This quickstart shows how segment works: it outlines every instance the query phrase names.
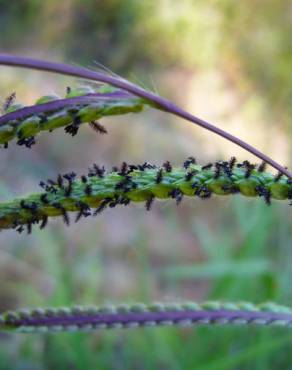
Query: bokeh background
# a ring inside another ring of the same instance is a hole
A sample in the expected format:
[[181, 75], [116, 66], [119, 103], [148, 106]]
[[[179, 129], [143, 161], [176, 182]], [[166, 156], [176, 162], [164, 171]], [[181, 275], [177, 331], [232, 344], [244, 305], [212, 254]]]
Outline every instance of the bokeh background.
[[[288, 0], [248, 0], [237, 2], [230, 0], [146, 0], [82, 0], [44, 1], [28, 0], [14, 1], [0, 0], [0, 51], [66, 62], [98, 69], [102, 65], [174, 101], [182, 107], [244, 139], [286, 166], [291, 166], [292, 106], [292, 3]], [[54, 221], [43, 231], [35, 230], [30, 236], [7, 231], [0, 232], [0, 310], [23, 307], [56, 306], [79, 304], [101, 304], [140, 301], [225, 300], [275, 301], [292, 306], [291, 266], [292, 250], [291, 240], [292, 234], [291, 210], [286, 203], [275, 202], [269, 208], [260, 200], [248, 200], [237, 196], [233, 198], [203, 200], [185, 199], [178, 208], [172, 201], [154, 203], [152, 212], [146, 212], [143, 205], [105, 211], [100, 217], [84, 219], [67, 229], [60, 219]], [[36, 370], [49, 369], [198, 369], [202, 370], [255, 369], [290, 369], [292, 361], [292, 334], [281, 328], [184, 328], [138, 329], [110, 332], [39, 335], [0, 335], [0, 369]], [[1, 149], [0, 174], [0, 196], [3, 200], [37, 190], [39, 181], [73, 170], [81, 174], [94, 162], [111, 167], [125, 160], [134, 163], [149, 161], [159, 165], [166, 159], [179, 166], [188, 155], [194, 155], [201, 163], [235, 156], [239, 159], [255, 159], [232, 144], [180, 119], [152, 110], [145, 110], [142, 114], [108, 118], [102, 121], [110, 135], [100, 137], [84, 125], [78, 136], [71, 138], [60, 130], [39, 136], [36, 144], [31, 150], [11, 144], [8, 150]], [[19, 102], [31, 104], [41, 95], [53, 92], [63, 95], [67, 86], [77, 86], [80, 82], [71, 78], [2, 67], [0, 71], [1, 99], [16, 91]]]

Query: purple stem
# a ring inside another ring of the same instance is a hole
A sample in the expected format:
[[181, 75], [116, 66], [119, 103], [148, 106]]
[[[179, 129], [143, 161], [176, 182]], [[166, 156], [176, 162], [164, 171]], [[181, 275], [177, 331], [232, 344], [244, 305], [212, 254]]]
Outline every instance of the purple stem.
[[54, 111], [73, 104], [78, 104], [85, 105], [94, 103], [98, 103], [102, 100], [125, 99], [133, 98], [135, 96], [125, 92], [112, 92], [114, 93], [104, 94], [94, 93], [83, 96], [57, 100], [46, 103], [29, 106], [22, 108], [10, 113], [8, 113], [0, 117], [0, 126], [5, 125], [9, 121], [17, 120], [26, 118], [28, 116], [41, 113], [50, 111]]
[[40, 70], [49, 72], [53, 72], [87, 79], [106, 83], [118, 87], [150, 101], [156, 104], [158, 108], [185, 119], [206, 129], [230, 141], [248, 151], [264, 161], [291, 179], [292, 179], [292, 175], [289, 171], [269, 157], [258, 150], [249, 144], [221, 129], [185, 111], [166, 99], [156, 95], [153, 93], [145, 90], [121, 78], [115, 77], [83, 68], [57, 63], [50, 62], [23, 57], [4, 54], [0, 54], [0, 64]]
[[270, 324], [276, 320], [284, 320], [288, 324], [292, 323], [292, 313], [261, 312], [251, 311], [206, 310], [198, 311], [185, 310], [183, 311], [173, 311], [133, 313], [93, 314], [87, 314], [89, 313], [64, 315], [60, 314], [56, 316], [34, 317], [18, 319], [8, 324], [14, 327], [23, 326], [33, 326], [31, 327], [45, 326], [49, 327], [57, 325], [66, 326], [73, 325], [82, 326], [90, 324], [94, 325], [101, 324], [105, 324], [111, 326], [118, 323], [124, 325], [135, 323], [142, 325], [150, 321], [154, 322], [158, 324], [164, 321], [170, 321], [174, 323], [178, 323], [184, 320], [190, 320], [195, 323], [201, 320], [210, 320], [210, 322], [215, 322], [218, 320], [223, 319], [227, 320], [230, 324], [237, 319], [244, 320], [249, 324], [256, 320], [264, 320], [266, 324]]

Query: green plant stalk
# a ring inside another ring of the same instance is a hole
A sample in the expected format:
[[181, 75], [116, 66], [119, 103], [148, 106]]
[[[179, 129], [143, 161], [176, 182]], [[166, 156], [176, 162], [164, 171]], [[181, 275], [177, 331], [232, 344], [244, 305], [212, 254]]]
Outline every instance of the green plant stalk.
[[249, 302], [242, 302], [236, 303], [211, 301], [202, 303], [189, 302], [181, 303], [153, 303], [148, 305], [139, 303], [129, 304], [122, 304], [117, 306], [91, 307], [76, 306], [76, 307], [26, 309], [6, 312], [0, 315], [0, 331], [21, 332], [27, 333], [32, 332], [77, 331], [85, 331], [109, 328], [122, 328], [168, 326], [219, 325], [244, 325], [279, 326], [292, 327], [292, 309], [270, 302], [257, 305]]
[[[250, 165], [247, 161], [235, 165], [231, 168], [229, 162], [216, 162], [213, 167], [190, 164], [186, 167], [170, 168], [164, 164], [161, 168], [146, 164], [132, 168], [124, 163], [124, 169], [118, 169], [106, 174], [98, 172], [99, 174], [91, 173], [78, 179], [74, 176], [70, 181], [59, 175], [58, 180], [44, 186], [46, 190], [41, 193], [36, 193], [20, 198], [0, 203], [0, 229], [13, 228], [20, 225], [31, 225], [40, 222], [46, 222], [49, 217], [63, 216], [65, 222], [69, 223], [67, 212], [79, 212], [79, 217], [98, 213], [108, 206], [113, 207], [119, 204], [126, 205], [130, 202], [146, 202], [146, 208], [150, 209], [153, 199], [175, 199], [178, 204], [184, 195], [190, 197], [209, 198], [212, 194], [223, 196], [239, 193], [247, 197], [262, 197], [269, 205], [270, 199], [287, 200], [292, 198], [292, 182], [284, 176], [276, 176], [270, 173], [255, 169], [248, 169]], [[97, 208], [94, 213], [93, 208]]]
[[13, 104], [9, 106], [5, 113], [0, 119], [0, 144], [6, 144], [10, 141], [16, 138], [20, 140], [27, 138], [34, 137], [42, 131], [52, 131], [58, 128], [67, 126], [75, 122], [76, 126], [97, 120], [103, 117], [108, 116], [139, 112], [143, 109], [145, 102], [143, 99], [117, 89], [105, 85], [96, 89], [89, 87], [82, 87], [70, 90], [64, 99], [54, 95], [43, 96], [37, 100], [33, 106], [27, 107], [20, 104]]

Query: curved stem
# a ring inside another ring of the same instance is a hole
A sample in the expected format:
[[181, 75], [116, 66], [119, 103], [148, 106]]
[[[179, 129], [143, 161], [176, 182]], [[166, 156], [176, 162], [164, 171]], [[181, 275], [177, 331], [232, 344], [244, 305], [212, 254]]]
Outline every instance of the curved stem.
[[64, 64], [45, 61], [18, 56], [0, 54], [0, 64], [4, 65], [21, 67], [63, 74], [101, 82], [107, 83], [125, 90], [152, 102], [158, 108], [185, 119], [206, 129], [230, 141], [246, 150], [270, 165], [285, 175], [290, 179], [292, 179], [292, 173], [276, 162], [271, 158], [261, 152], [249, 144], [221, 129], [185, 111], [166, 99], [156, 95], [137, 86], [124, 79], [89, 70], [84, 68], [77, 67]]

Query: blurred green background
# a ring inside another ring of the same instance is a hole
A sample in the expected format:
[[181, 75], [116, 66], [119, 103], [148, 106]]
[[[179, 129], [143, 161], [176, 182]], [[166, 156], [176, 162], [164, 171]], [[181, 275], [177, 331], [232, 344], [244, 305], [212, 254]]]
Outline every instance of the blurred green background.
[[[291, 166], [292, 106], [292, 3], [288, 0], [203, 1], [175, 0], [70, 0], [41, 2], [36, 0], [7, 1], [0, 0], [0, 47], [2, 51], [98, 68], [96, 62], [174, 101], [191, 112], [220, 126], [254, 145], [285, 165]], [[0, 235], [0, 310], [25, 307], [115, 303], [139, 301], [226, 300], [274, 301], [292, 306], [291, 265], [292, 252], [291, 239], [292, 234], [291, 211], [286, 203], [275, 202], [268, 208], [259, 200], [249, 200], [239, 197], [203, 201], [186, 198], [178, 208], [172, 201], [154, 203], [152, 212], [145, 212], [143, 205], [105, 211], [100, 217], [84, 219], [67, 229], [60, 220], [52, 221], [43, 233], [37, 230], [28, 236], [4, 230]], [[38, 370], [45, 369], [178, 369], [222, 370], [235, 369], [292, 369], [292, 334], [282, 328], [187, 328], [135, 329], [110, 332], [39, 335], [0, 335], [0, 369]], [[167, 159], [179, 166], [187, 156], [193, 155], [202, 163], [235, 155], [240, 159], [256, 160], [233, 145], [188, 123], [160, 112], [148, 110], [141, 114], [103, 119], [110, 135], [101, 137], [85, 126], [77, 137], [71, 138], [61, 130], [40, 136], [32, 150], [13, 145], [1, 151], [0, 174], [0, 197], [6, 199], [37, 190], [39, 181], [73, 170], [81, 174], [94, 162], [110, 167], [119, 164], [124, 160], [135, 163], [149, 161], [159, 165]], [[67, 85], [76, 86], [80, 82], [64, 77], [0, 67], [1, 99], [15, 91], [20, 102], [31, 105], [40, 95], [54, 92], [63, 95]]]

